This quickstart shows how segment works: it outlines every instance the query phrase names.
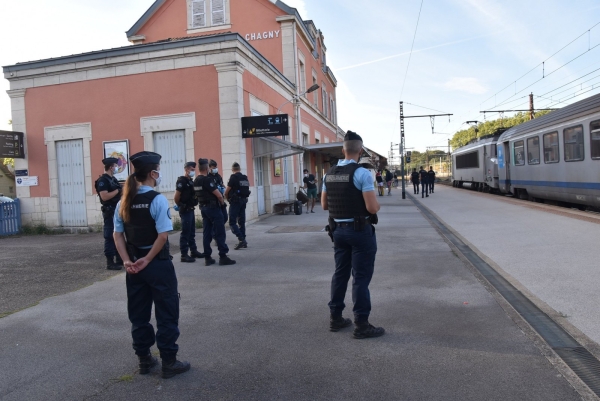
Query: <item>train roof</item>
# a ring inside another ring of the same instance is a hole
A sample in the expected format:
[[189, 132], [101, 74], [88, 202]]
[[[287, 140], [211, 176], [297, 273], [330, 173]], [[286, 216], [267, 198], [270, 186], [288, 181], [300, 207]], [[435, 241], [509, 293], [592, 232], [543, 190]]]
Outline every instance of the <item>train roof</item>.
[[498, 141], [503, 142], [515, 137], [531, 132], [555, 125], [572, 119], [594, 113], [600, 111], [600, 94], [598, 94], [567, 106], [538, 118], [529, 121], [511, 128], [502, 134]]
[[461, 147], [453, 150], [453, 154], [455, 154], [463, 152], [470, 149], [479, 147], [492, 142], [496, 142], [498, 139], [500, 135], [489, 135], [491, 136], [487, 136], [478, 138], [471, 140], [468, 144]]

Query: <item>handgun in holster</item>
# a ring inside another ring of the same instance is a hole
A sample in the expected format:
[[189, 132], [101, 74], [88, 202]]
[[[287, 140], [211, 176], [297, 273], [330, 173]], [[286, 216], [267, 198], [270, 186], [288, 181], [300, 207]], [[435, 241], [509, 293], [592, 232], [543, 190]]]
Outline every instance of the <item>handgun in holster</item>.
[[332, 241], [333, 243], [334, 241], [333, 233], [337, 227], [337, 225], [333, 218], [329, 218], [328, 220], [328, 224], [325, 228], [325, 229]]

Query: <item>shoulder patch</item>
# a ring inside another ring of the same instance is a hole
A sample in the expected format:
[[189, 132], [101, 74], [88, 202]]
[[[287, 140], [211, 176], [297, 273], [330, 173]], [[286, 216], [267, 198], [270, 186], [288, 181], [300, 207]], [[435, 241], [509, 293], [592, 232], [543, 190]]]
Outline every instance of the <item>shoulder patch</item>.
[[177, 186], [178, 188], [182, 188], [183, 187], [182, 183], [178, 183]]
[[101, 187], [103, 187], [105, 184], [103, 180], [102, 180], [97, 184]]

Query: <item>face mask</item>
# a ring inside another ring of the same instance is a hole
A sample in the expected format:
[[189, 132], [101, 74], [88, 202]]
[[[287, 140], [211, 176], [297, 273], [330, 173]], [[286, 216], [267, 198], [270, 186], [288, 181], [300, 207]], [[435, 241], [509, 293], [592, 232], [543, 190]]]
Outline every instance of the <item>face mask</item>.
[[308, 177], [309, 175], [308, 174], [304, 174], [304, 177]]
[[196, 177], [195, 176], [195, 171], [191, 171], [189, 174], [190, 178]]
[[218, 168], [215, 168], [210, 171], [214, 174], [217, 174], [218, 172]]
[[160, 171], [158, 171], [154, 170], [154, 173], [155, 171], [158, 175], [158, 178], [155, 179], [156, 182], [155, 187], [160, 185], [162, 179]]
[[118, 171], [118, 166], [114, 166], [112, 170], [113, 174], [116, 174]]

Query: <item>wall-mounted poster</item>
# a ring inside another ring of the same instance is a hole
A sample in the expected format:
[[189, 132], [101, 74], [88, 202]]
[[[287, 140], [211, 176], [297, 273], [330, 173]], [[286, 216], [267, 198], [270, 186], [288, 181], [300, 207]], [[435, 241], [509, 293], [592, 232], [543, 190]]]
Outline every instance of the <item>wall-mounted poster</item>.
[[119, 181], [125, 181], [129, 175], [129, 149], [128, 140], [117, 141], [103, 142], [104, 152], [104, 158], [114, 157], [118, 159], [118, 169], [115, 176]]
[[281, 176], [281, 159], [279, 158], [274, 160], [274, 176], [278, 177]]

